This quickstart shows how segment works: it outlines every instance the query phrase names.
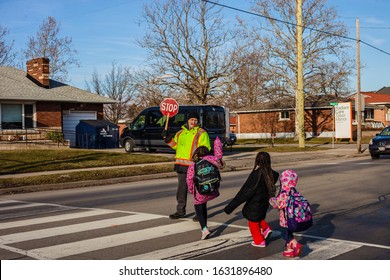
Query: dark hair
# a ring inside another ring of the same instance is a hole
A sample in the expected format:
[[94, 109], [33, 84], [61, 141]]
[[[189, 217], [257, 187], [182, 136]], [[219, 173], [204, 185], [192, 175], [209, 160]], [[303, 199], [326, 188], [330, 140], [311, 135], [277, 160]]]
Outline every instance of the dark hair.
[[198, 161], [200, 157], [201, 158], [205, 156], [210, 154], [210, 150], [205, 146], [199, 146], [194, 152], [192, 156], [192, 160], [194, 161]]
[[264, 176], [264, 180], [266, 184], [268, 191], [269, 198], [275, 196], [275, 191], [273, 171], [271, 167], [271, 159], [269, 153], [265, 152], [259, 152], [256, 157], [255, 162], [255, 164], [253, 170], [254, 170], [258, 169], [260, 174], [259, 175], [259, 181], [262, 174]]

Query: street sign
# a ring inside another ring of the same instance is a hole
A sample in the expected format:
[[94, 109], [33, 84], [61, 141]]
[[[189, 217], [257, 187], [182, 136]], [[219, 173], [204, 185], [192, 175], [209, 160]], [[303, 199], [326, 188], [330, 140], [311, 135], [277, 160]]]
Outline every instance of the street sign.
[[338, 104], [338, 102], [330, 102], [330, 105], [333, 106], [337, 106]]
[[167, 118], [174, 116], [178, 113], [179, 108], [179, 104], [178, 103], [175, 99], [171, 98], [165, 98], [160, 104], [160, 110], [164, 116], [167, 116]]
[[179, 105], [177, 101], [175, 99], [171, 98], [165, 98], [160, 104], [160, 110], [163, 115], [167, 117], [165, 125], [165, 130], [169, 129], [168, 128], [168, 126], [169, 118], [176, 115], [178, 113], [179, 109]]

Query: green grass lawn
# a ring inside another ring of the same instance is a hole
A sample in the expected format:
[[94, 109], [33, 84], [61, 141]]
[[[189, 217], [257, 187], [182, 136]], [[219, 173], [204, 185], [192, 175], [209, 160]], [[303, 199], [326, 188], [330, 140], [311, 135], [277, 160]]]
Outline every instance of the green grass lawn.
[[12, 150], [0, 151], [0, 175], [9, 174], [13, 174], [33, 172], [87, 168], [95, 167], [129, 165], [144, 163], [165, 162], [173, 161], [173, 159], [165, 156], [159, 156], [144, 154], [128, 153], [90, 151], [73, 149], [35, 149], [37, 150], [28, 149], [24, 150]]

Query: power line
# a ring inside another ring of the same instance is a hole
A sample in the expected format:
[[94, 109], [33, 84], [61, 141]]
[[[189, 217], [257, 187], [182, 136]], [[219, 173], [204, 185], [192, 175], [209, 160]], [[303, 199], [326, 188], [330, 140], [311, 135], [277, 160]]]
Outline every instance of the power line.
[[[266, 19], [275, 21], [289, 25], [291, 25], [297, 27], [298, 25], [294, 23], [266, 16], [256, 13], [244, 10], [226, 5], [207, 0], [201, 0], [204, 2], [219, 6], [225, 8], [248, 14], [259, 17], [266, 18]], [[304, 26], [300, 26], [307, 29], [313, 31], [326, 34], [332, 36], [341, 38], [354, 41], [355, 42], [359, 42], [354, 38], [342, 35], [340, 35], [310, 27]], [[363, 44], [364, 44], [374, 49], [390, 56], [390, 53], [376, 47], [372, 45], [361, 40], [358, 41]]]

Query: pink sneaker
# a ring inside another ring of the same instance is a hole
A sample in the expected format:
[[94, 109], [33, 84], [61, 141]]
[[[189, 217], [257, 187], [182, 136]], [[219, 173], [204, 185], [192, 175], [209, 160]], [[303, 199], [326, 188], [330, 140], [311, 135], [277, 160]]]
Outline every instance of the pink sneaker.
[[264, 240], [265, 239], [266, 239], [270, 237], [272, 233], [272, 230], [268, 227], [267, 229], [263, 231]]
[[265, 240], [261, 242], [262, 243], [257, 244], [252, 241], [251, 244], [251, 245], [255, 247], [259, 247], [263, 248], [266, 247], [266, 243]]
[[299, 243], [298, 242], [294, 248], [293, 247], [295, 255], [298, 256], [301, 254], [303, 247], [303, 245]]

